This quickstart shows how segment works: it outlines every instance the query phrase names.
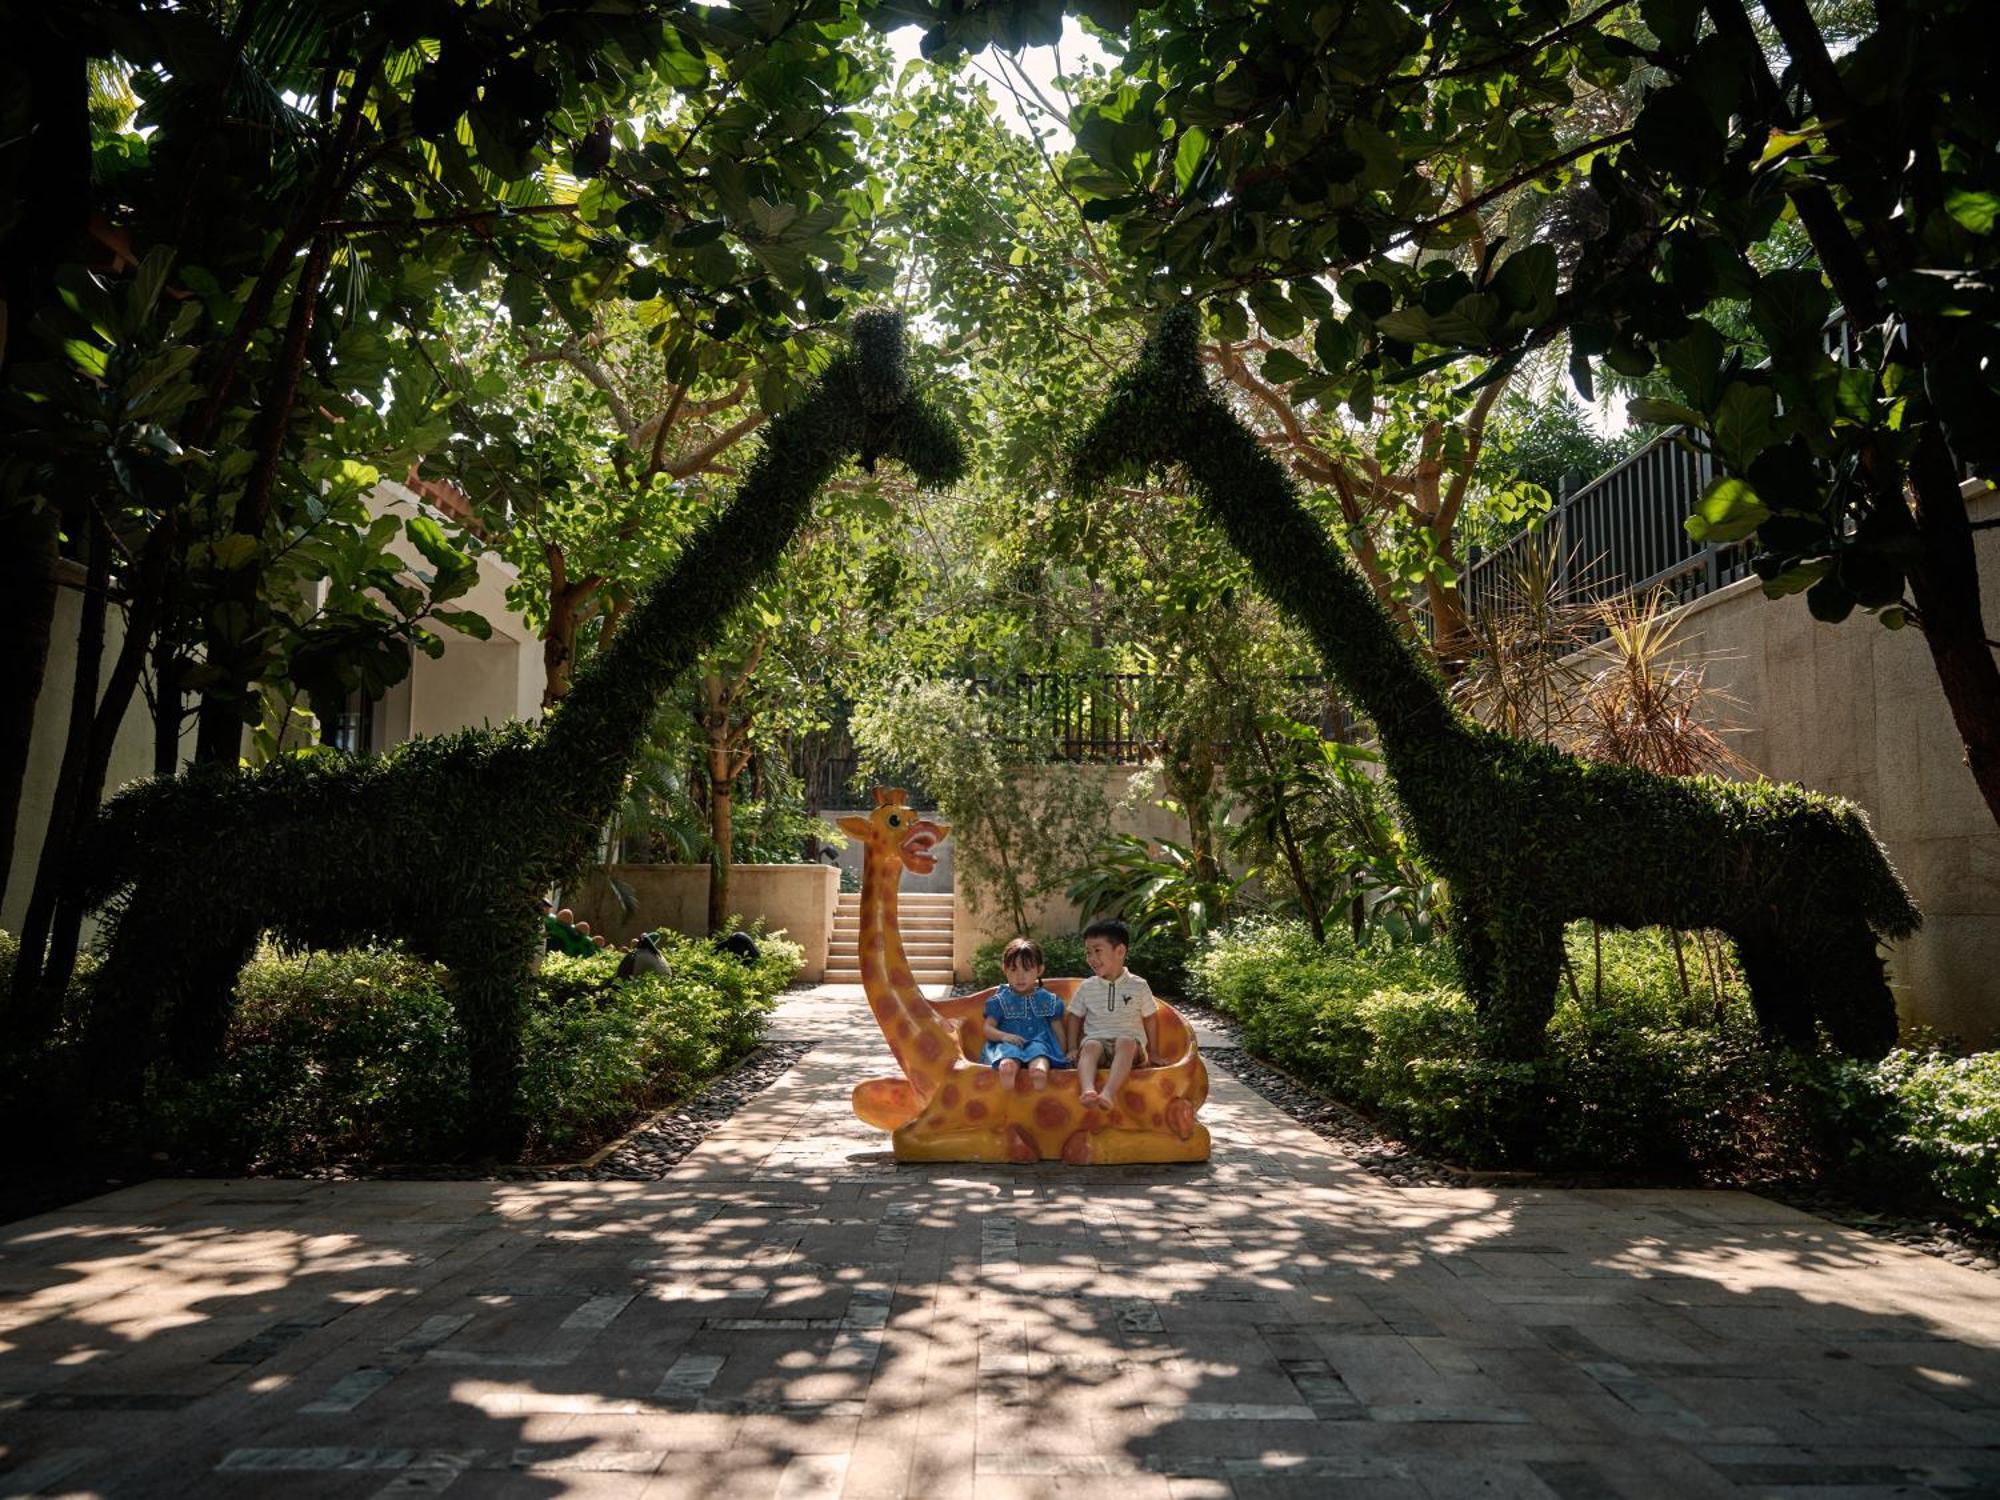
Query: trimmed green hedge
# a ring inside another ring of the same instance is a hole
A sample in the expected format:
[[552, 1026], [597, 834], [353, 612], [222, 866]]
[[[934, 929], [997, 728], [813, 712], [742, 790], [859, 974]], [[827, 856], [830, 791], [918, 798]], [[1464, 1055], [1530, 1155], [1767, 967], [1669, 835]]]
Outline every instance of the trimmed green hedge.
[[1956, 1058], [1938, 1049], [1897, 1051], [1877, 1064], [1768, 1048], [1741, 985], [1727, 986], [1719, 1009], [1688, 953], [1694, 994], [1683, 997], [1671, 945], [1660, 932], [1605, 933], [1603, 1003], [1592, 1003], [1593, 954], [1588, 926], [1569, 931], [1569, 956], [1584, 996], [1580, 1003], [1565, 990], [1550, 1024], [1548, 1051], [1534, 1062], [1504, 1062], [1480, 1056], [1476, 1018], [1447, 945], [1357, 948], [1343, 935], [1319, 947], [1299, 923], [1252, 918], [1209, 940], [1192, 963], [1193, 994], [1238, 1020], [1248, 1048], [1317, 1088], [1365, 1108], [1421, 1150], [1473, 1166], [1680, 1174], [1741, 1181], [1830, 1172], [1879, 1195], [1904, 1196], [1915, 1181], [1973, 1224], [2000, 1225], [2000, 1053]]
[[[448, 1160], [461, 1142], [472, 1104], [466, 1043], [449, 999], [447, 970], [394, 948], [288, 953], [266, 947], [241, 973], [220, 1069], [194, 1080], [163, 1066], [154, 1069], [148, 1099], [161, 1148], [179, 1162], [309, 1169], [336, 1163]], [[547, 956], [533, 987], [525, 1020], [521, 1094], [531, 1159], [574, 1158], [625, 1128], [642, 1112], [672, 1103], [755, 1047], [777, 998], [803, 963], [799, 944], [759, 934], [759, 961], [752, 967], [700, 940], [662, 932], [658, 942], [673, 974], [615, 982], [618, 952], [583, 957]], [[13, 941], [0, 933], [0, 966], [11, 967]], [[48, 1062], [60, 1071], [66, 1048], [59, 1042]]]

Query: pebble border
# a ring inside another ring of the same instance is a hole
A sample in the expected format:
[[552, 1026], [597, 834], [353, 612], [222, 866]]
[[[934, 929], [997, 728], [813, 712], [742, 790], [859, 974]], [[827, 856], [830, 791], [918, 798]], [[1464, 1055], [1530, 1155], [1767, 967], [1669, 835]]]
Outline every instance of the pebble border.
[[[1537, 1188], [1649, 1186], [1653, 1183], [1620, 1179], [1614, 1174], [1593, 1174], [1587, 1178], [1527, 1172], [1479, 1172], [1425, 1158], [1404, 1143], [1383, 1135], [1375, 1124], [1353, 1108], [1323, 1094], [1242, 1049], [1208, 1047], [1203, 1057], [1224, 1069], [1290, 1117], [1330, 1142], [1370, 1173], [1398, 1187], [1499, 1186]], [[2000, 1238], [1929, 1217], [1877, 1210], [1814, 1182], [1762, 1183], [1746, 1184], [1743, 1189], [1859, 1231], [1974, 1270], [2000, 1276]]]

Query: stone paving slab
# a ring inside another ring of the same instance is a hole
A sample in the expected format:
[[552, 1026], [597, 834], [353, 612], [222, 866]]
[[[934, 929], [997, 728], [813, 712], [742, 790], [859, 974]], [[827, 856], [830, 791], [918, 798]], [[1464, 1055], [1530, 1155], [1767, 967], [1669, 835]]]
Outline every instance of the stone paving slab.
[[1216, 1156], [1203, 1167], [901, 1167], [846, 1107], [850, 1086], [888, 1065], [857, 994], [824, 990], [788, 1001], [778, 1029], [816, 1039], [814, 1051], [659, 1182], [152, 1182], [0, 1229], [0, 1495], [481, 1496], [754, 1497], [1213, 1497], [2000, 1496], [2000, 1308], [1990, 1278], [1740, 1192], [1397, 1189], [1372, 1176], [1219, 1072], [1207, 1110]]

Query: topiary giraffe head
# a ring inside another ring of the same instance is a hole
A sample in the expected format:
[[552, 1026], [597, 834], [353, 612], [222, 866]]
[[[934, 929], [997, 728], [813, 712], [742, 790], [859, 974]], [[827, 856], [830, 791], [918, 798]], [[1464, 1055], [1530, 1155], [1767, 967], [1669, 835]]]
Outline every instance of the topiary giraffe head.
[[871, 858], [879, 852], [899, 860], [911, 873], [928, 874], [936, 867], [934, 848], [948, 836], [950, 828], [926, 818], [907, 807], [907, 793], [902, 789], [875, 788], [876, 807], [870, 816], [840, 818], [838, 827], [861, 842]]

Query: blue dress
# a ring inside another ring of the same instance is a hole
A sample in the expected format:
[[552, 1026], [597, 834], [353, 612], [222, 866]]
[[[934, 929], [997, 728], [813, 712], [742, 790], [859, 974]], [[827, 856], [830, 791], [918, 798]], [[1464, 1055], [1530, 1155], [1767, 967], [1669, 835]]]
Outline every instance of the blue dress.
[[1064, 1003], [1046, 988], [1039, 987], [1031, 994], [1023, 994], [1004, 984], [986, 1003], [983, 1015], [1002, 1029], [1025, 1038], [1024, 1045], [987, 1040], [982, 1051], [982, 1061], [991, 1067], [1009, 1058], [1024, 1065], [1045, 1057], [1056, 1068], [1071, 1065], [1051, 1022], [1065, 1014]]

